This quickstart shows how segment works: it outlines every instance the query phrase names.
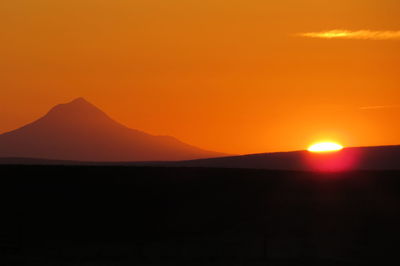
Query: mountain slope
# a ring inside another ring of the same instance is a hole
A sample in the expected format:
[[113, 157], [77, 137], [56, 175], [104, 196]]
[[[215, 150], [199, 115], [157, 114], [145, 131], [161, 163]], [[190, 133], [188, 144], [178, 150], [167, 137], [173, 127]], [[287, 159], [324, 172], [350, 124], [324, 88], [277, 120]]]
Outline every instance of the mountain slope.
[[99, 109], [81, 97], [69, 103], [57, 105], [53, 108], [43, 117], [34, 122], [16, 130], [0, 135], [0, 157], [16, 157], [87, 161], [150, 161], [161, 160], [165, 161], [178, 160], [187, 160], [199, 158], [217, 157], [223, 155], [218, 153], [204, 150], [184, 143], [172, 137], [166, 136], [155, 136], [136, 130], [128, 128], [116, 122]]

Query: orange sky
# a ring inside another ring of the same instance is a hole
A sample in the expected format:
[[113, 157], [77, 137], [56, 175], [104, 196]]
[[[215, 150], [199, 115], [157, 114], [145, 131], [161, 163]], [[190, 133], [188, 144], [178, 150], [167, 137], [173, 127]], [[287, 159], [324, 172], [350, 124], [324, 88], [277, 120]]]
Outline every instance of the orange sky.
[[[400, 36], [400, 2], [396, 0], [200, 0], [15, 0], [0, 2], [0, 132], [12, 130], [44, 114], [51, 106], [82, 96], [97, 105], [119, 121], [131, 127], [155, 134], [170, 135], [202, 148], [231, 153], [249, 153], [304, 149], [311, 143], [320, 140], [335, 140], [347, 146], [400, 144]], [[349, 31], [348, 38], [319, 38], [314, 34], [338, 29]], [[378, 38], [370, 36], [391, 36]]]

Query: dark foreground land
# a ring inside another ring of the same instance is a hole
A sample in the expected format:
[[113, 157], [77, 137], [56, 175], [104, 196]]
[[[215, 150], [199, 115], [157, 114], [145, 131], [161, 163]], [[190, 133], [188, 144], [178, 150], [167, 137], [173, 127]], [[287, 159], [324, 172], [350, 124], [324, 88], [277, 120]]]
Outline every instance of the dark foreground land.
[[74, 166], [0, 166], [1, 217], [0, 228], [0, 265], [206, 265], [398, 265], [400, 257], [400, 172], [392, 171], [335, 173], [337, 174], [233, 169]]

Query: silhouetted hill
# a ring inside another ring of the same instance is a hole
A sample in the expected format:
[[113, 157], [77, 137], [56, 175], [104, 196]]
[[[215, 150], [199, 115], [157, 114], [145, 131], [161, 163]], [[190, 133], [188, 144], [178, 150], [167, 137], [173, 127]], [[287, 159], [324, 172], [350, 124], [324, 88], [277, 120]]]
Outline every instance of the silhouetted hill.
[[90, 165], [131, 166], [155, 166], [178, 167], [195, 167], [218, 168], [239, 168], [296, 171], [337, 171], [346, 170], [350, 171], [359, 170], [400, 170], [400, 146], [378, 146], [376, 147], [369, 147], [347, 148], [339, 152], [317, 154], [306, 151], [283, 152], [277, 153], [254, 154], [237, 156], [213, 158], [194, 160], [169, 162], [161, 161], [137, 162], [102, 162], [50, 160], [26, 158], [0, 158], [0, 164], [27, 165]]
[[400, 146], [378, 146], [376, 147], [363, 147], [347, 148], [338, 152], [324, 153], [311, 153], [307, 151], [283, 152], [275, 153], [255, 154], [247, 155], [205, 159], [171, 163], [172, 165], [179, 166], [206, 167], [243, 168], [265, 169], [286, 170], [341, 170], [383, 170], [400, 169]]
[[57, 105], [44, 116], [38, 120], [19, 129], [0, 135], [0, 157], [13, 157], [36, 158], [63, 160], [90, 161], [149, 161], [160, 160], [167, 161], [214, 157], [223, 156], [218, 153], [204, 150], [184, 143], [172, 137], [166, 136], [155, 136], [136, 130], [128, 128], [116, 122], [99, 109], [82, 98], [78, 98], [70, 103]]
[[387, 170], [400, 169], [400, 146], [377, 146], [375, 147], [363, 147], [347, 148], [338, 152], [326, 153], [311, 153], [307, 151], [284, 152], [276, 153], [255, 154], [239, 156], [194, 160], [190, 161], [168, 163], [163, 165], [177, 166], [231, 168], [242, 168], [265, 169], [305, 171], [312, 170], [323, 170], [327, 171], [346, 170]]

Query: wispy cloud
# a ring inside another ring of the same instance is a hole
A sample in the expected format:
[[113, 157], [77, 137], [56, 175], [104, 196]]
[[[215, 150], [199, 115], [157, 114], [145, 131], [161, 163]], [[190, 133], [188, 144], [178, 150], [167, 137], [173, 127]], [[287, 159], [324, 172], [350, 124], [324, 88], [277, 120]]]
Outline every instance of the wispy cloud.
[[360, 30], [356, 31], [344, 30], [340, 30], [336, 29], [336, 30], [325, 31], [319, 32], [315, 32], [301, 33], [297, 35], [299, 36], [312, 38], [333, 39], [343, 39], [366, 40], [400, 40], [400, 31], [382, 31]]
[[385, 109], [389, 109], [400, 108], [400, 105], [380, 105], [376, 106], [369, 106], [361, 107], [358, 109], [365, 110], [374, 110]]

